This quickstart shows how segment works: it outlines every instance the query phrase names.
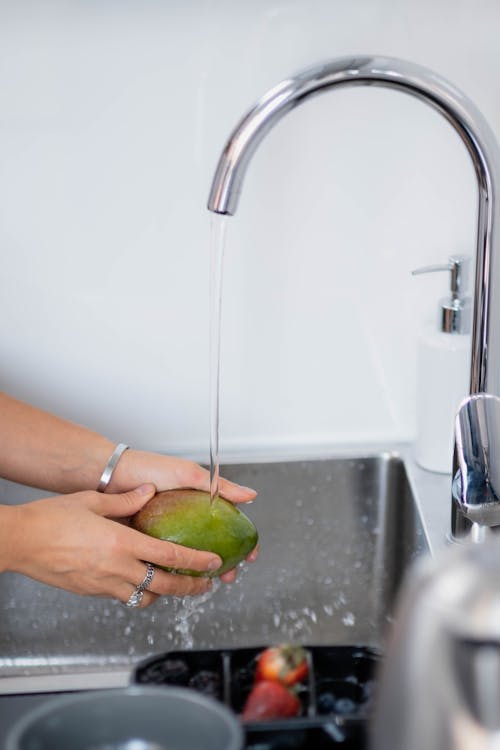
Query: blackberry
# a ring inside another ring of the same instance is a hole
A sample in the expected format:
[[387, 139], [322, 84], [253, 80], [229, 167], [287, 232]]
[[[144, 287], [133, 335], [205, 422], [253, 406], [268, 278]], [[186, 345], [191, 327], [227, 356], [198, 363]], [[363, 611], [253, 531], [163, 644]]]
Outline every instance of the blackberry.
[[161, 661], [155, 662], [142, 670], [138, 677], [138, 682], [142, 683], [175, 685], [186, 686], [189, 679], [189, 669], [186, 663], [180, 659], [166, 659]]
[[220, 676], [217, 672], [206, 670], [201, 670], [192, 677], [191, 678], [188, 683], [188, 687], [192, 688], [203, 694], [216, 699], [221, 699], [222, 685]]

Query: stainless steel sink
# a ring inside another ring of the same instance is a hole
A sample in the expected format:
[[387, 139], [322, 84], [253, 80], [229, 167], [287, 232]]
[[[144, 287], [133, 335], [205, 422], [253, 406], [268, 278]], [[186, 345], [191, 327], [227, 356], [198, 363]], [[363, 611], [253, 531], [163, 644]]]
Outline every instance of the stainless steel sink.
[[128, 610], [118, 602], [77, 597], [10, 573], [0, 577], [1, 630], [0, 635], [0, 693], [116, 686], [128, 682], [132, 666], [148, 655], [173, 649], [251, 646], [286, 640], [312, 644], [360, 644], [380, 646], [402, 575], [415, 556], [430, 549], [402, 458], [393, 453], [381, 453], [362, 457], [310, 461], [230, 465], [223, 468], [223, 475], [259, 490], [258, 500], [246, 509], [260, 531], [261, 551], [259, 561], [241, 571], [237, 584], [228, 587], [220, 583], [210, 595], [190, 600], [162, 600], [145, 611]]

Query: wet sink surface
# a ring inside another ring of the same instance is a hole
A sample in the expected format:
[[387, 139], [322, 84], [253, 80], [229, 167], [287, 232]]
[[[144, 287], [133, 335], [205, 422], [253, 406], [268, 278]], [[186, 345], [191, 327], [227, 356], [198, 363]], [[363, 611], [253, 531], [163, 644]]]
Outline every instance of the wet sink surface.
[[194, 599], [166, 599], [143, 611], [129, 610], [118, 602], [77, 597], [10, 573], [0, 577], [2, 624], [0, 635], [0, 692], [52, 689], [65, 689], [64, 675], [77, 675], [74, 687], [102, 687], [120, 684], [117, 674], [127, 674], [137, 662], [149, 655], [170, 650], [255, 646], [288, 639], [310, 644], [381, 646], [395, 595], [408, 562], [429, 548], [401, 458], [388, 453], [374, 456], [313, 461], [232, 465], [223, 468], [222, 475], [259, 490], [259, 499], [245, 509], [260, 531], [261, 554], [257, 563], [245, 567], [232, 587], [218, 584], [210, 594]]

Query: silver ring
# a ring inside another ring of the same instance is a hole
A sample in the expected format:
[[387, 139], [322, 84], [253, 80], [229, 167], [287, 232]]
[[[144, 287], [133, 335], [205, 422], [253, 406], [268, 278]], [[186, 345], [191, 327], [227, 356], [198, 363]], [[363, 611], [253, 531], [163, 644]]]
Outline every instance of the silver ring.
[[132, 608], [139, 607], [142, 601], [144, 595], [144, 591], [139, 587], [136, 587], [126, 603], [125, 606]]
[[144, 595], [144, 591], [148, 588], [152, 581], [155, 571], [155, 567], [148, 561], [146, 574], [141, 583], [137, 585], [125, 605], [132, 608], [140, 606]]
[[149, 561], [147, 564], [147, 571], [145, 576], [142, 582], [138, 585], [137, 589], [143, 591], [147, 590], [151, 583], [155, 572], [155, 568]]

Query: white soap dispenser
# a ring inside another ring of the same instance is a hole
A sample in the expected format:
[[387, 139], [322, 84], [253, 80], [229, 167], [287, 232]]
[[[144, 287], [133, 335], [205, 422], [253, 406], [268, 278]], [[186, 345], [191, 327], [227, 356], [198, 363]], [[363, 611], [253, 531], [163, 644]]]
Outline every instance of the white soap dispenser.
[[450, 295], [439, 302], [439, 320], [435, 323], [424, 327], [419, 337], [417, 347], [417, 423], [416, 462], [425, 469], [436, 472], [451, 474], [454, 444], [454, 420], [460, 404], [469, 391], [471, 347], [470, 342], [470, 298], [466, 296], [469, 277], [470, 257], [455, 254], [446, 264], [428, 266], [415, 270], [412, 274], [421, 274], [439, 271], [450, 271]]

